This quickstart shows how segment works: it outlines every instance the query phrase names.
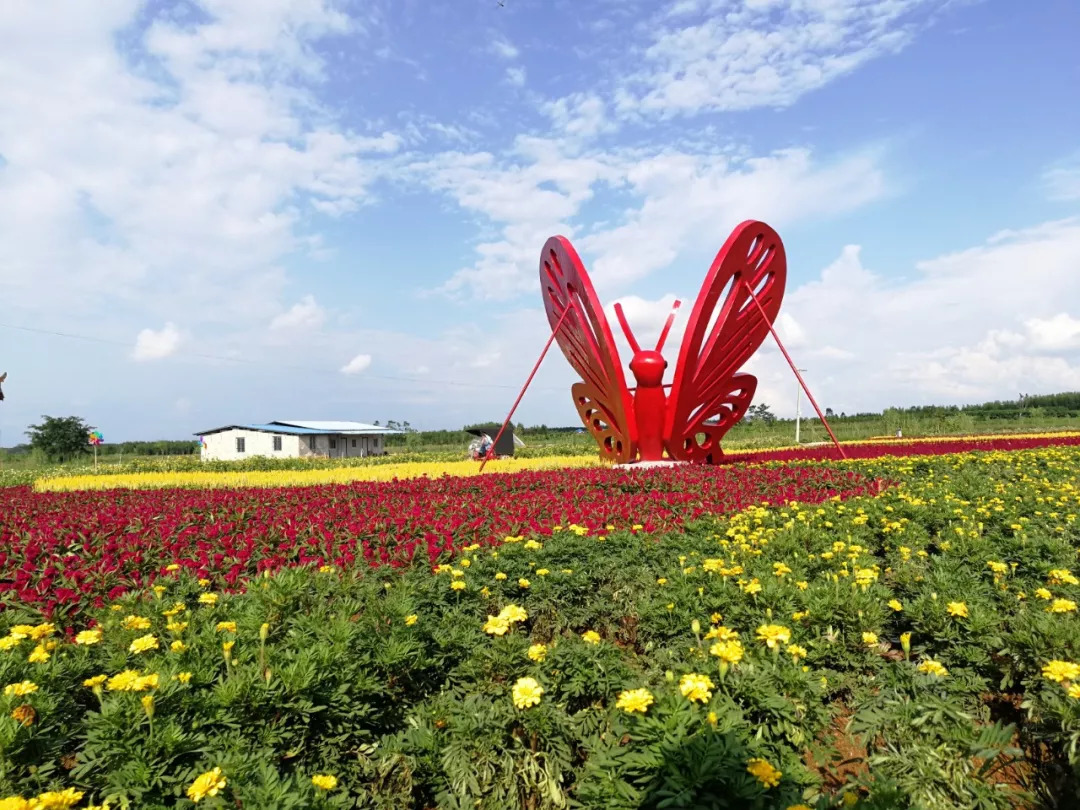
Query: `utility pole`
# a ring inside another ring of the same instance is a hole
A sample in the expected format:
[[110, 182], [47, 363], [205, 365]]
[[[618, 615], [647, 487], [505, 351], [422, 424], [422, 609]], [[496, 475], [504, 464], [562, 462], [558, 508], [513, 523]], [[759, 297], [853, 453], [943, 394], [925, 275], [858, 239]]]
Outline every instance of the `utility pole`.
[[[799, 446], [800, 440], [801, 399], [801, 395], [802, 389], [797, 380], [797, 395], [796, 404], [795, 427], [795, 444]], [[798, 369], [798, 373], [805, 373], [807, 369], [802, 368]]]

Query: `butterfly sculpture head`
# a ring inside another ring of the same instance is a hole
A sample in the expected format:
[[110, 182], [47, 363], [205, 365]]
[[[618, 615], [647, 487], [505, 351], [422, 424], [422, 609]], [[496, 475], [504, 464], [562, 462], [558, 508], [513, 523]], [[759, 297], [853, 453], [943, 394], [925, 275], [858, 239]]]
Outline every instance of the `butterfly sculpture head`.
[[619, 303], [615, 313], [634, 353], [629, 367], [638, 385], [630, 392], [608, 322], [580, 258], [566, 237], [552, 236], [544, 246], [539, 269], [546, 311], [562, 352], [582, 379], [571, 388], [579, 416], [598, 444], [602, 456], [618, 462], [669, 459], [716, 464], [722, 457], [720, 439], [745, 413], [756, 389], [756, 377], [738, 371], [758, 348], [779, 311], [786, 278], [786, 259], [780, 237], [765, 223], [750, 220], [737, 226], [716, 256], [691, 311], [670, 386], [662, 383], [668, 364], [661, 353], [680, 302], [676, 302], [654, 349], [640, 349]]

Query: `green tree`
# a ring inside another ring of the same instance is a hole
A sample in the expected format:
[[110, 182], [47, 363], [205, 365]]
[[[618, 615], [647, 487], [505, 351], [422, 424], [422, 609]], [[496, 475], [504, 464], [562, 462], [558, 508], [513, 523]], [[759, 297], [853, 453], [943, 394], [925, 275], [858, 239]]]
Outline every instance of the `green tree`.
[[30, 447], [44, 454], [51, 461], [67, 461], [89, 452], [88, 435], [93, 428], [86, 424], [84, 420], [77, 416], [59, 417], [43, 415], [41, 425], [31, 425], [25, 434], [30, 437]]

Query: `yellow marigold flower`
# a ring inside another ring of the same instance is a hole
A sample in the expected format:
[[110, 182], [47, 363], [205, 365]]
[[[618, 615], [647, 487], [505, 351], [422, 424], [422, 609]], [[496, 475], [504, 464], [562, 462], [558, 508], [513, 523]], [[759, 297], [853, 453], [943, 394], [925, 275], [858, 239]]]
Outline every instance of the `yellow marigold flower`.
[[668, 580], [666, 577], [661, 577], [657, 579], [657, 584], [662, 586], [667, 584]]
[[108, 679], [106, 687], [109, 691], [134, 691], [134, 686], [139, 681], [140, 676], [137, 670], [125, 670]]
[[411, 614], [406, 616], [404, 622], [406, 626], [412, 626], [416, 624], [418, 620], [418, 614]]
[[709, 651], [711, 655], [715, 656], [725, 663], [730, 664], [737, 664], [743, 657], [744, 651], [740, 641], [736, 639], [721, 640], [711, 646]]
[[197, 601], [201, 604], [213, 606], [217, 604], [219, 597], [217, 593], [201, 593]]
[[782, 578], [793, 571], [791, 568], [782, 562], [775, 562], [773, 565], [773, 573], [775, 577]]
[[912, 633], [910, 632], [905, 632], [900, 635], [901, 646], [905, 653], [910, 653], [910, 644]]
[[546, 576], [550, 574], [550, 570], [546, 568], [538, 568], [535, 573], [540, 576]]
[[9, 635], [0, 639], [0, 651], [8, 651], [16, 647], [21, 643], [22, 639], [18, 637]]
[[30, 704], [23, 704], [13, 709], [9, 716], [24, 727], [29, 727], [33, 725], [36, 719], [36, 712]]
[[145, 630], [151, 628], [151, 622], [147, 618], [134, 615], [129, 615], [122, 620], [121, 625], [124, 630]]
[[83, 681], [83, 687], [92, 688], [100, 686], [107, 680], [107, 676], [101, 673], [100, 675], [94, 676]]
[[68, 788], [62, 791], [51, 791], [40, 794], [30, 804], [31, 810], [62, 810], [75, 807], [83, 797], [84, 793], [73, 788]]
[[519, 578], [518, 583], [520, 587], [526, 589], [530, 588], [531, 584], [529, 580], [525, 578]]
[[507, 575], [503, 572], [499, 571], [494, 575], [494, 579], [498, 581], [503, 581], [507, 579]]
[[131, 691], [135, 691], [139, 692], [158, 688], [160, 677], [156, 672], [148, 675], [137, 678], [132, 685]]
[[499, 615], [511, 624], [524, 621], [528, 619], [528, 615], [525, 609], [515, 604], [509, 604], [503, 608]]
[[544, 692], [543, 688], [534, 678], [528, 677], [522, 677], [517, 680], [512, 689], [512, 697], [514, 705], [519, 709], [525, 709], [539, 704], [541, 697]]
[[893, 599], [886, 604], [894, 611], [899, 612], [903, 611], [903, 605], [899, 600]]
[[542, 544], [535, 540], [531, 539], [524, 543], [524, 548], [530, 550], [538, 550], [542, 548]]
[[205, 578], [202, 578], [198, 579], [198, 584], [203, 587], [207, 587], [210, 583], [210, 580]]
[[753, 758], [748, 761], [747, 766], [747, 771], [757, 779], [766, 788], [774, 787], [779, 784], [782, 776], [782, 772], [763, 759], [759, 758]]
[[139, 654], [155, 649], [159, 649], [159, 643], [157, 638], [153, 634], [148, 634], [133, 640], [129, 646], [130, 653]]
[[188, 626], [188, 622], [177, 622], [171, 621], [167, 623], [166, 628], [169, 632], [178, 633], [182, 633]]
[[335, 569], [333, 565], [325, 564], [319, 567], [318, 570], [319, 573], [332, 573]]
[[99, 629], [83, 630], [75, 636], [75, 643], [79, 645], [83, 645], [87, 646], [99, 643], [102, 639], [102, 631]]
[[466, 583], [462, 580], [459, 579], [451, 581], [450, 588], [455, 591], [461, 591], [466, 589]]
[[1040, 599], [1049, 600], [1053, 598], [1052, 594], [1047, 588], [1040, 587], [1034, 591], [1035, 596]]
[[958, 617], [968, 617], [969, 614], [967, 606], [965, 602], [949, 602], [947, 605], [947, 611], [951, 616]]
[[713, 624], [718, 624], [723, 621], [723, 616], [720, 612], [715, 612], [710, 615], [710, 622]]
[[313, 775], [311, 778], [312, 783], [318, 788], [325, 791], [333, 790], [337, 785], [338, 780], [335, 775], [323, 774], [321, 775]]
[[1008, 566], [1004, 562], [996, 561], [988, 561], [987, 564], [990, 569], [996, 574], [1004, 574], [1008, 572]]
[[44, 623], [31, 628], [30, 629], [28, 635], [32, 640], [37, 641], [47, 638], [55, 633], [55, 625], [51, 623]]
[[43, 645], [39, 644], [31, 651], [28, 657], [28, 661], [31, 663], [45, 663], [51, 658], [50, 654]]
[[792, 621], [800, 621], [806, 618], [810, 615], [809, 611], [798, 611], [792, 613]]
[[187, 610], [186, 605], [182, 602], [176, 602], [172, 608], [162, 612], [162, 615], [168, 618], [175, 616]]
[[25, 800], [18, 796], [13, 796], [0, 799], [0, 810], [34, 810], [33, 806], [29, 800]]
[[808, 589], [809, 585], [808, 581], [799, 581], [795, 583], [799, 590], [804, 591]]
[[483, 627], [484, 632], [491, 635], [502, 636], [506, 634], [510, 629], [510, 625], [506, 618], [500, 615], [494, 616], [489, 614], [486, 622]]
[[208, 796], [215, 796], [226, 787], [227, 781], [219, 766], [209, 771], [204, 773], [195, 779], [187, 791], [187, 796], [196, 803]]
[[1052, 585], [1076, 585], [1080, 584], [1080, 580], [1067, 569], [1054, 569], [1048, 572], [1048, 582]]
[[187, 684], [191, 681], [192, 677], [192, 673], [186, 671], [178, 673], [174, 676], [175, 680], [176, 680], [183, 684]]
[[1080, 683], [1075, 683], [1068, 686], [1067, 693], [1070, 698], [1080, 700]]
[[862, 640], [865, 645], [872, 647], [877, 645], [878, 641], [878, 636], [873, 632], [862, 632]]
[[770, 649], [776, 649], [778, 644], [790, 642], [791, 632], [789, 628], [779, 625], [762, 625], [757, 628], [756, 634], [758, 639], [765, 642]]
[[601, 640], [600, 635], [596, 631], [588, 630], [581, 634], [582, 640], [591, 644], [599, 644]]
[[480, 591], [481, 596], [486, 599], [489, 598], [491, 593], [489, 588], [487, 586], [483, 586]]
[[181, 640], [173, 640], [170, 645], [170, 650], [175, 653], [182, 653], [186, 651], [187, 647], [185, 643]]
[[451, 574], [452, 578], [464, 578], [464, 572], [460, 570], [456, 569], [452, 569]]
[[20, 682], [7, 685], [4, 690], [4, 696], [25, 696], [38, 691], [38, 687], [36, 683], [26, 680]]
[[573, 573], [573, 569], [568, 568], [564, 568], [560, 571], [565, 575], [572, 575]]
[[807, 650], [803, 647], [799, 645], [788, 645], [784, 650], [791, 655], [794, 661], [798, 662], [801, 658], [805, 658], [807, 654]]
[[165, 570], [168, 572], [174, 572], [180, 570], [181, 566], [175, 563], [170, 563], [172, 564], [167, 565]]
[[237, 624], [233, 621], [221, 621], [216, 624], [215, 629], [216, 632], [229, 632], [233, 633], [237, 632]]
[[689, 700], [705, 703], [711, 698], [714, 684], [707, 675], [694, 673], [690, 673], [682, 676], [679, 683], [680, 693]]
[[644, 688], [636, 688], [638, 689], [624, 690], [617, 696], [616, 707], [628, 713], [635, 713], [633, 712], [645, 713], [650, 705], [654, 704], [654, 697], [648, 689]]
[[1043, 678], [1059, 683], [1066, 681], [1073, 681], [1080, 678], [1080, 664], [1059, 660], [1053, 660], [1044, 665], [1042, 672]]
[[944, 677], [948, 675], [948, 670], [941, 663], [931, 659], [927, 659], [919, 664], [918, 669], [921, 672], [934, 675], [940, 677]]
[[538, 643], [530, 646], [527, 653], [529, 658], [536, 662], [542, 662], [546, 656], [548, 649], [546, 645]]
[[33, 633], [35, 628], [30, 625], [15, 625], [9, 629], [9, 636], [18, 639], [23, 639], [30, 638], [31, 633]]
[[1053, 600], [1047, 610], [1047, 612], [1056, 613], [1068, 613], [1077, 611], [1077, 602], [1062, 598], [1058, 598]]

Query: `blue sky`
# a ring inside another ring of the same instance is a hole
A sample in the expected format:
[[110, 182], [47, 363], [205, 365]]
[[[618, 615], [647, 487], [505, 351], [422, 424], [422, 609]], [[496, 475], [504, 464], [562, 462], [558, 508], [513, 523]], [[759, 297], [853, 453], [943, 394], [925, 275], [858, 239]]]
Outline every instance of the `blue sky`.
[[[56, 0], [8, 0], [0, 11], [0, 369], [10, 372], [0, 413], [0, 442], [10, 446], [39, 415], [81, 415], [112, 440], [185, 436], [222, 423], [278, 419], [405, 419], [424, 428], [502, 417], [547, 336], [535, 268], [546, 236], [562, 232], [578, 246], [606, 306], [621, 299], [643, 344], [655, 336], [675, 296], [690, 304], [716, 251], [738, 221], [757, 217], [776, 227], [788, 248], [789, 280], [778, 326], [821, 403], [847, 413], [899, 404], [963, 402], [1080, 388], [1080, 56], [1074, 46], [1080, 7], [1068, 0], [675, 0], [348, 2], [301, 0], [101, 1], [80, 11]], [[527, 423], [574, 424], [569, 366], [551, 354], [517, 414]], [[758, 399], [784, 415], [794, 412], [794, 381], [775, 348], [765, 345], [747, 368], [760, 378]]]

